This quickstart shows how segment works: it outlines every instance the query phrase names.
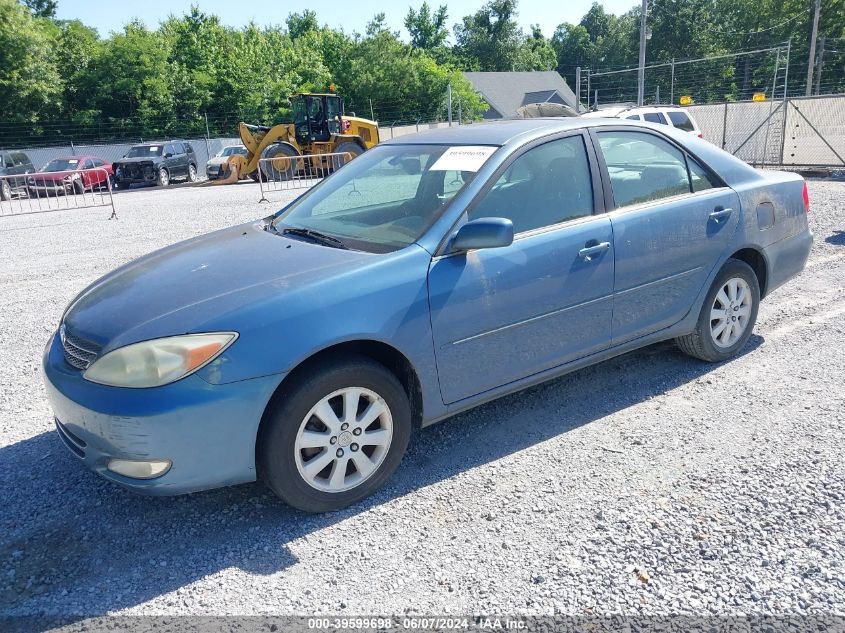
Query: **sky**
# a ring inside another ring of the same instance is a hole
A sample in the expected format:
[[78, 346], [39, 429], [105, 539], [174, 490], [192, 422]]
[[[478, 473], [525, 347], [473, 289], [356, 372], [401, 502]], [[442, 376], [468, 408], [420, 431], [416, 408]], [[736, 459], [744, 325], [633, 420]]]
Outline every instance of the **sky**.
[[[404, 40], [408, 38], [402, 23], [410, 5], [417, 9], [423, 0], [405, 0], [391, 3], [384, 0], [330, 0], [303, 2], [295, 1], [249, 0], [114, 0], [105, 3], [100, 0], [59, 0], [57, 15], [58, 19], [77, 19], [97, 29], [102, 37], [106, 37], [112, 31], [118, 31], [126, 22], [138, 17], [149, 27], [154, 28], [171, 14], [181, 14], [187, 12], [192, 4], [197, 4], [203, 12], [217, 14], [224, 24], [236, 27], [246, 25], [251, 19], [261, 26], [282, 24], [289, 14], [310, 8], [316, 11], [319, 22], [349, 32], [357, 31], [363, 33], [366, 25], [376, 13], [384, 11], [390, 30], [400, 31]], [[565, 22], [578, 22], [591, 6], [593, 0], [519, 0], [517, 20], [527, 33], [530, 24], [539, 24], [544, 34], [550, 38], [558, 24]], [[487, 0], [429, 0], [429, 5], [435, 7], [444, 4], [448, 7], [450, 28], [464, 16], [473, 13]], [[639, 0], [605, 0], [601, 3], [609, 13], [623, 13], [637, 4]]]

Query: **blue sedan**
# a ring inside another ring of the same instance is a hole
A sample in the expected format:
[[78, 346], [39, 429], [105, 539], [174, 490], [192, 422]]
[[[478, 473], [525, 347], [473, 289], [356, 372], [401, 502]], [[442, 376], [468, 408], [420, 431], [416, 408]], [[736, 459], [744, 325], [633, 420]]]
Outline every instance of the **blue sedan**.
[[328, 511], [356, 502], [380, 487], [398, 467], [413, 430], [511, 392], [658, 341], [675, 339], [682, 350], [703, 361], [722, 362], [736, 355], [750, 338], [761, 299], [802, 270], [812, 243], [806, 214], [810, 206], [804, 181], [795, 174], [758, 171], [708, 143], [673, 129], [611, 119], [518, 120], [437, 130], [384, 143], [363, 154], [273, 216], [178, 243], [127, 264], [87, 287], [67, 308], [43, 355], [45, 382], [61, 440], [85, 465], [118, 484], [148, 494], [177, 494], [263, 479], [285, 502], [308, 511]]

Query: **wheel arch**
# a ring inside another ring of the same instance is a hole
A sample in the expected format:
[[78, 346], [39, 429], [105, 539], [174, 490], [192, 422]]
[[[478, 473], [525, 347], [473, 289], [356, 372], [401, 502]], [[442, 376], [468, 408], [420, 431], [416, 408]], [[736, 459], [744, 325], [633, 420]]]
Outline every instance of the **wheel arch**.
[[762, 251], [752, 246], [746, 246], [733, 253], [730, 258], [742, 261], [750, 266], [754, 272], [760, 288], [760, 295], [761, 299], [766, 296], [768, 287], [768, 263], [765, 256]]
[[268, 417], [278, 398], [282, 397], [285, 388], [295, 382], [301, 376], [315, 366], [329, 359], [333, 359], [347, 355], [359, 355], [367, 357], [384, 366], [396, 376], [406, 392], [411, 408], [413, 428], [421, 428], [423, 416], [422, 388], [417, 372], [407, 356], [391, 345], [374, 339], [356, 339], [337, 343], [316, 352], [299, 362], [281, 381], [268, 401], [264, 409], [256, 437], [256, 455], [260, 445], [260, 439]]

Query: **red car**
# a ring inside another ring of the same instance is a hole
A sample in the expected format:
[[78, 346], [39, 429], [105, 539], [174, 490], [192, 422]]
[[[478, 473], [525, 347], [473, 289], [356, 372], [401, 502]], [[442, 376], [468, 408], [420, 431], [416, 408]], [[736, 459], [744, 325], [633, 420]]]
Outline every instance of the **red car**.
[[92, 190], [99, 187], [109, 188], [109, 182], [113, 180], [112, 166], [96, 156], [71, 156], [52, 159], [27, 179], [27, 188], [31, 197], [37, 197], [72, 193], [81, 194], [88, 190]]

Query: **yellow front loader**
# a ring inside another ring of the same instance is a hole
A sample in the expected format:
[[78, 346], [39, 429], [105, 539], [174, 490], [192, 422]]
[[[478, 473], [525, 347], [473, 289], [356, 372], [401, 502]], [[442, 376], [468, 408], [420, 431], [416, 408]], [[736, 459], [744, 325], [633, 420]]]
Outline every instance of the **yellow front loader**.
[[[269, 127], [239, 123], [239, 135], [248, 152], [246, 156], [238, 154], [230, 156], [223, 170], [223, 176], [211, 184], [229, 184], [249, 176], [257, 181], [259, 168], [264, 180], [290, 180], [305, 167], [310, 173], [326, 173], [359, 155], [379, 142], [378, 126], [376, 122], [345, 114], [343, 99], [335, 94], [302, 93], [290, 97], [294, 122]], [[279, 159], [272, 161], [258, 163], [262, 159]], [[329, 154], [343, 154], [343, 157], [333, 157]], [[311, 156], [311, 158], [297, 158], [301, 156]]]

